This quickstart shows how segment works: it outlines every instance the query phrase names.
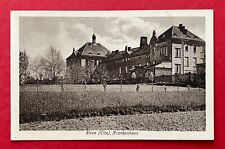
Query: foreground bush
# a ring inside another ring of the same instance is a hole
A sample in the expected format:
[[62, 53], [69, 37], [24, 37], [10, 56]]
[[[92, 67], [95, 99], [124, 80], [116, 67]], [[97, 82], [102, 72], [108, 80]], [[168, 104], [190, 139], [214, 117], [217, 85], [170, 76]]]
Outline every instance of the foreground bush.
[[171, 93], [163, 92], [118, 92], [117, 93], [111, 92], [39, 92], [38, 94], [34, 92], [20, 92], [20, 123], [35, 121], [58, 120], [70, 118], [75, 118], [90, 117], [99, 116], [120, 115], [124, 115], [137, 113], [170, 112], [184, 111], [201, 110], [205, 110], [205, 92], [189, 91], [191, 92], [169, 92]]

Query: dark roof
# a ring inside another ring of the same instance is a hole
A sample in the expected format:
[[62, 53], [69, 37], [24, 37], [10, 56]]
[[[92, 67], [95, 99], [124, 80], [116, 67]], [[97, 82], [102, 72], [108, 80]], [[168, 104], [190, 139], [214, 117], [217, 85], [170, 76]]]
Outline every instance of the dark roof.
[[187, 39], [191, 40], [195, 40], [203, 42], [205, 41], [203, 40], [199, 37], [194, 34], [188, 30], [187, 29], [183, 29], [186, 31], [184, 31], [178, 28], [180, 27], [177, 26], [172, 26], [158, 37], [160, 43], [161, 42], [169, 39], [176, 38]]
[[125, 58], [126, 54], [128, 56], [129, 54], [129, 57], [132, 57], [144, 55], [148, 54], [149, 52], [150, 47], [148, 46], [142, 48], [138, 47], [134, 48], [131, 49], [131, 53], [130, 54], [126, 53], [126, 51], [125, 50], [121, 51], [117, 50], [112, 52], [112, 53], [107, 56], [107, 60], [106, 61], [120, 60], [124, 58]]
[[75, 58], [77, 56], [82, 56], [97, 57], [106, 57], [108, 53], [109, 55], [110, 51], [99, 43], [96, 43], [88, 42], [86, 43], [80, 48], [76, 51], [72, 51], [74, 52], [67, 58], [65, 59], [67, 60]]
[[107, 56], [107, 61], [118, 60], [119, 59], [123, 59], [124, 58], [126, 53], [124, 52], [126, 51], [121, 51], [117, 50], [115, 51], [114, 51], [110, 54]]
[[72, 59], [76, 57], [74, 50], [73, 52], [70, 56], [65, 59], [67, 60]]
[[149, 52], [150, 48], [151, 47], [147, 46], [142, 48], [139, 47], [131, 49], [132, 50], [132, 54], [131, 52], [130, 57], [139, 56], [146, 54], [151, 54], [149, 53], [150, 51]]
[[93, 56], [102, 57], [106, 57], [107, 54], [111, 52], [110, 51], [99, 43], [97, 43], [87, 42], [87, 43], [83, 45], [80, 49], [76, 50], [78, 51], [78, 55], [83, 56]]

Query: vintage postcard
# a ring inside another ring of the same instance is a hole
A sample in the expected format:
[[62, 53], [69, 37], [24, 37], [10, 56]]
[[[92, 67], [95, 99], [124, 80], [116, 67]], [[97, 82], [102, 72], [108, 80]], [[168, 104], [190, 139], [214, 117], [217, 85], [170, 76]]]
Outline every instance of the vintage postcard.
[[213, 76], [214, 70], [213, 65], [213, 10], [154, 10], [138, 11], [131, 11], [11, 11], [11, 140], [18, 140], [214, 140], [214, 83]]

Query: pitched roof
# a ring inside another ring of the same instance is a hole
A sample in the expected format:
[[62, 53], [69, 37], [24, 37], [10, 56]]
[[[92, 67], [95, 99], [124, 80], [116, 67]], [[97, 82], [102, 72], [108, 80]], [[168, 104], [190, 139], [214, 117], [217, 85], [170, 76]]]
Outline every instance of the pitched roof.
[[150, 50], [149, 52], [150, 48], [151, 47], [147, 46], [142, 48], [139, 47], [131, 49], [132, 51], [131, 55], [130, 56], [130, 57], [135, 56], [140, 56], [145, 54], [149, 54]]
[[107, 61], [109, 61], [123, 59], [125, 55], [125, 51], [121, 51], [118, 50], [114, 51], [110, 54], [107, 56]]
[[73, 50], [73, 53], [68, 57], [65, 59], [67, 60], [75, 58], [76, 56], [75, 52]]
[[111, 52], [110, 51], [99, 43], [97, 43], [87, 42], [87, 43], [83, 45], [80, 49], [76, 50], [78, 51], [78, 55], [83, 56], [93, 56], [102, 57], [106, 57], [107, 54]]
[[160, 43], [161, 42], [169, 39], [176, 38], [187, 39], [191, 40], [195, 40], [203, 42], [205, 41], [199, 37], [188, 30], [184, 28], [183, 29], [179, 29], [181, 28], [177, 26], [172, 26], [158, 37]]
[[126, 52], [125, 50], [121, 51], [117, 50], [112, 52], [112, 53], [107, 56], [107, 60], [106, 61], [120, 60], [121, 59], [125, 58], [126, 55], [129, 55], [129, 57], [142, 56], [140, 55], [148, 54], [149, 52], [149, 48], [151, 47], [147, 46], [142, 48], [140, 47], [138, 47], [130, 49], [131, 53], [130, 54], [126, 53]]

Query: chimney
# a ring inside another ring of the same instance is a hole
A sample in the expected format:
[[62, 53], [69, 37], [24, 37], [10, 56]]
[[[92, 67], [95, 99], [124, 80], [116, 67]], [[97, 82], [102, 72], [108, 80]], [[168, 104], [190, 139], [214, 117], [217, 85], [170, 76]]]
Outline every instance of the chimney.
[[73, 48], [73, 53], [75, 53], [75, 48]]
[[181, 31], [183, 24], [179, 24], [179, 27], [178, 27]]
[[131, 47], [128, 47], [128, 51], [131, 51]]
[[147, 37], [142, 36], [141, 38], [140, 36], [140, 47], [142, 48], [146, 46], [147, 46]]
[[94, 33], [92, 36], [92, 43], [95, 44], [96, 42], [96, 35]]
[[127, 45], [126, 47], [125, 45], [125, 51], [127, 54], [128, 49]]

